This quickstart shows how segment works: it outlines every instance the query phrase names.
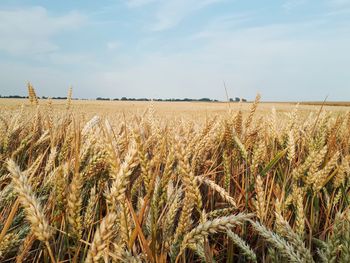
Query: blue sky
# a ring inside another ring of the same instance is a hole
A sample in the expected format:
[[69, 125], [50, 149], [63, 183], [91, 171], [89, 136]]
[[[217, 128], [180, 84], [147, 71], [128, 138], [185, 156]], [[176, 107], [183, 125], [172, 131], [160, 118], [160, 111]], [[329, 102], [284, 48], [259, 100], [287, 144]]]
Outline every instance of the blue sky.
[[293, 0], [267, 1], [251, 0], [124, 0], [94, 1], [84, 0], [66, 1], [0, 0], [0, 95], [26, 94], [25, 81], [31, 81], [40, 96], [66, 96], [68, 86], [72, 84], [74, 96], [88, 98], [107, 97], [194, 98], [208, 97], [225, 100], [224, 81], [231, 97], [239, 96], [251, 99], [260, 91], [264, 100], [322, 100], [329, 94], [329, 100], [350, 100], [350, 0]]

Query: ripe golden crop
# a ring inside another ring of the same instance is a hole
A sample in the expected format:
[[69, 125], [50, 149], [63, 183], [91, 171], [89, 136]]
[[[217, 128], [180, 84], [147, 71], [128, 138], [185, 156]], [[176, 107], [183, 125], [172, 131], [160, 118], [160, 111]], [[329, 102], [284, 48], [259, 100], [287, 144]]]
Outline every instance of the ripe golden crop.
[[160, 103], [104, 102], [74, 101], [69, 97], [65, 102], [38, 100], [33, 87], [29, 85], [29, 100], [20, 110], [13, 107], [20, 101], [1, 100], [0, 122], [0, 261], [5, 262], [120, 262], [309, 262], [348, 262], [350, 255], [350, 216], [349, 212], [350, 166], [350, 115], [346, 107], [274, 104], [259, 103], [259, 95], [253, 103], [234, 104], [222, 103]]

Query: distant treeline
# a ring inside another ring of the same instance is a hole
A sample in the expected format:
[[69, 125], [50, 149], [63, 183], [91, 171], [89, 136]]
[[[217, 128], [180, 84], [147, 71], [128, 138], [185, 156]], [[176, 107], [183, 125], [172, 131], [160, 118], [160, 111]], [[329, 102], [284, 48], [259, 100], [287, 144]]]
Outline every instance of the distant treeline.
[[[155, 101], [176, 102], [197, 102], [195, 101], [202, 102], [218, 102], [219, 100], [207, 98], [193, 99], [189, 98], [179, 99], [172, 98], [164, 99], [156, 98], [158, 99], [140, 98], [129, 98], [125, 97], [117, 98], [110, 99], [112, 98], [97, 97], [96, 100], [107, 101], [151, 101], [151, 100]], [[5, 96], [0, 95], [0, 98], [4, 98], [23, 99], [28, 99], [28, 96], [13, 95]], [[241, 101], [246, 102], [247, 100], [243, 98], [239, 98], [237, 97], [228, 99], [232, 102], [237, 102]], [[51, 99], [63, 100], [67, 99], [67, 97], [51, 97]], [[48, 99], [48, 97], [42, 95], [41, 99]], [[87, 100], [85, 99], [71, 98], [74, 100]]]
[[[0, 98], [7, 98], [12, 99], [10, 98], [19, 99], [27, 99], [30, 97], [26, 96], [14, 95], [4, 96], [0, 95]], [[52, 99], [57, 100], [65, 100], [68, 98], [66, 97], [50, 97]], [[44, 99], [48, 99], [49, 97], [43, 96], [37, 98], [41, 99], [39, 98]], [[85, 100], [87, 99], [72, 98], [72, 100]]]
[[[155, 98], [157, 99], [141, 98], [131, 98], [123, 97], [119, 99], [120, 98], [115, 98], [113, 99], [109, 98], [97, 97], [96, 100], [104, 100], [111, 101], [109, 100], [118, 101], [152, 101], [150, 100], [156, 101], [175, 102], [196, 102], [194, 101], [203, 102], [218, 102], [219, 100], [207, 98], [193, 99], [189, 98], [179, 99], [171, 98], [165, 99]], [[241, 99], [237, 97], [234, 99], [232, 98], [228, 99], [232, 102], [239, 102]], [[242, 99], [243, 103], [244, 102], [248, 101], [246, 99]]]
[[24, 96], [14, 95], [4, 96], [0, 95], [0, 98], [13, 98], [20, 99], [24, 99], [28, 98], [28, 96]]
[[185, 102], [199, 101], [206, 102], [218, 102], [218, 100], [213, 100], [209, 98], [193, 99], [189, 98], [179, 99], [172, 98], [166, 99], [154, 98], [156, 99], [142, 98], [129, 98], [125, 97], [117, 98], [112, 99], [110, 98], [97, 97], [96, 100], [104, 100], [123, 101], [152, 101], [150, 100], [157, 101], [164, 101]]

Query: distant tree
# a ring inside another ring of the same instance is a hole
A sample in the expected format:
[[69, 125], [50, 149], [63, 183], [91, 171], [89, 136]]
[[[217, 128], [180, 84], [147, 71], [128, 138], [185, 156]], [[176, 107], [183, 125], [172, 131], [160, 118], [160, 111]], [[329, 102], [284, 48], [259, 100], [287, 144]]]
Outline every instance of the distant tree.
[[208, 98], [202, 98], [197, 101], [202, 101], [209, 102], [212, 100]]

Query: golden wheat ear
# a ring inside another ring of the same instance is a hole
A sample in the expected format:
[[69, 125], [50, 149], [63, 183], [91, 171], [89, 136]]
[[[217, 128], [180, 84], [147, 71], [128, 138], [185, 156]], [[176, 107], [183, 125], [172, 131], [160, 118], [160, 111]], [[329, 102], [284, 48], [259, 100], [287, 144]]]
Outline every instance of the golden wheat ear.
[[48, 241], [52, 234], [52, 231], [50, 230], [48, 222], [44, 215], [42, 208], [38, 200], [34, 195], [31, 185], [30, 185], [27, 177], [20, 169], [13, 160], [7, 160], [7, 167], [12, 176], [12, 182], [15, 190], [18, 195], [20, 201], [25, 210], [27, 220], [31, 223], [32, 230], [38, 239], [44, 242]]
[[73, 90], [72, 87], [69, 87], [67, 97], [66, 104], [66, 108], [68, 111], [71, 107], [72, 95]]
[[49, 243], [49, 239], [51, 238], [53, 233], [49, 226], [48, 220], [46, 218], [44, 214], [40, 203], [35, 196], [26, 174], [21, 171], [20, 169], [12, 159], [7, 161], [7, 170], [11, 173], [13, 186], [18, 195], [19, 200], [21, 204], [24, 208], [26, 214], [26, 218], [29, 222], [31, 226], [32, 231], [36, 237], [46, 245], [50, 255], [52, 261], [55, 262]]

